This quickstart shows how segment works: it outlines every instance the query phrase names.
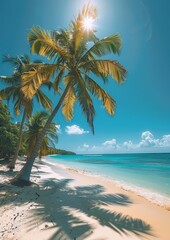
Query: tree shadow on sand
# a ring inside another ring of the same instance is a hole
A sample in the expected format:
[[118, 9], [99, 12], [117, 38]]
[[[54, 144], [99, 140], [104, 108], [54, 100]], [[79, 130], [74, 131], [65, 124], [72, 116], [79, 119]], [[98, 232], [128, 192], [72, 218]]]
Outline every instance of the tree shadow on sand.
[[[110, 211], [106, 209], [107, 205], [115, 205], [126, 206], [133, 204], [127, 195], [119, 194], [105, 194], [105, 190], [103, 186], [99, 185], [82, 186], [70, 187], [69, 184], [72, 180], [71, 179], [57, 180], [52, 178], [42, 183], [41, 188], [28, 186], [24, 191], [28, 191], [28, 194], [19, 193], [17, 199], [15, 195], [15, 204], [19, 205], [29, 201], [36, 207], [30, 208], [32, 214], [29, 220], [28, 231], [40, 226], [45, 222], [47, 224], [42, 230], [50, 229], [53, 230], [52, 236], [47, 240], [63, 240], [84, 239], [90, 235], [94, 229], [93, 224], [88, 223], [90, 218], [93, 222], [97, 222], [101, 225], [109, 228], [121, 235], [130, 235], [132, 234], [145, 237], [145, 240], [147, 235], [151, 235], [151, 226], [140, 219], [135, 219], [127, 215], [124, 215], [115, 211]], [[13, 200], [11, 194], [4, 203], [5, 204]], [[33, 193], [30, 196], [29, 192]], [[16, 189], [20, 189], [17, 186]]]

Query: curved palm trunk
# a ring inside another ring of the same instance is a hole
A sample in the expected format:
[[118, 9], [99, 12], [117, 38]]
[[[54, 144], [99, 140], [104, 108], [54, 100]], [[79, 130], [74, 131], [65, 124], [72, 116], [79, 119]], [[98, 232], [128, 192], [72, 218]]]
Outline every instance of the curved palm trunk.
[[38, 139], [32, 152], [31, 156], [27, 158], [26, 164], [24, 166], [18, 174], [11, 182], [15, 185], [28, 185], [30, 180], [30, 176], [32, 168], [34, 161], [38, 154], [38, 152], [41, 147], [42, 142], [47, 130], [48, 129], [50, 124], [60, 108], [67, 93], [69, 88], [70, 84], [68, 84], [63, 93], [57, 105], [51, 114], [46, 123], [41, 133], [40, 134]]
[[23, 126], [25, 121], [26, 115], [26, 111], [24, 108], [24, 111], [20, 127], [19, 132], [19, 138], [17, 144], [16, 150], [13, 158], [11, 162], [9, 163], [8, 168], [12, 170], [13, 169], [15, 168], [15, 164], [17, 159], [21, 144], [22, 140], [23, 133], [22, 129], [23, 131]]

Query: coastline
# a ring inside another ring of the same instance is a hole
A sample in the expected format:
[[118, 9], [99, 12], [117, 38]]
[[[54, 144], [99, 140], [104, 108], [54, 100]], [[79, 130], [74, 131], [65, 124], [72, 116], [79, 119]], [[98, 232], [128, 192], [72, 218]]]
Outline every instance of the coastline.
[[65, 162], [61, 162], [57, 160], [59, 159], [52, 159], [51, 156], [47, 156], [47, 161], [51, 162], [52, 164], [54, 163], [65, 169], [71, 169], [87, 175], [99, 178], [106, 179], [112, 183], [113, 184], [125, 190], [130, 191], [136, 194], [137, 195], [142, 197], [153, 203], [158, 205], [164, 208], [169, 211], [170, 211], [170, 198], [169, 194], [168, 196], [161, 192], [156, 191], [152, 189], [146, 188], [146, 186], [140, 186], [136, 183], [129, 183], [129, 181], [122, 180], [120, 176], [118, 181], [117, 176], [118, 175], [114, 176], [114, 178], [109, 175], [107, 175], [100, 171], [97, 171], [93, 169], [86, 169], [86, 166], [81, 166], [79, 165], [78, 167], [74, 165], [68, 164]]
[[[40, 162], [36, 162], [32, 176], [32, 181], [40, 186], [21, 188], [9, 185], [6, 181], [12, 177], [8, 171], [6, 174], [1, 175], [1, 181], [0, 196], [1, 194], [0, 221], [1, 228], [0, 239], [15, 239], [20, 240], [33, 239], [32, 236], [36, 239], [68, 239], [106, 240], [117, 239], [128, 240], [132, 239], [169, 240], [170, 212], [161, 207], [156, 205], [128, 190], [123, 189], [107, 179], [101, 178], [97, 176], [91, 176], [85, 172], [79, 171], [75, 168], [63, 167], [56, 163], [44, 160]], [[19, 170], [20, 166], [18, 162], [16, 170]], [[1, 173], [5, 168], [1, 166]]]

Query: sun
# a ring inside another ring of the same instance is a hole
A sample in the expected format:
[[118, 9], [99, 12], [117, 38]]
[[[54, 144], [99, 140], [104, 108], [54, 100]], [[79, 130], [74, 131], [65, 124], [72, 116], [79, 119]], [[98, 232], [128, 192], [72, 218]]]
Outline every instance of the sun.
[[88, 31], [93, 30], [94, 26], [94, 18], [90, 17], [85, 17], [87, 18], [84, 18], [82, 23], [83, 25], [84, 30]]

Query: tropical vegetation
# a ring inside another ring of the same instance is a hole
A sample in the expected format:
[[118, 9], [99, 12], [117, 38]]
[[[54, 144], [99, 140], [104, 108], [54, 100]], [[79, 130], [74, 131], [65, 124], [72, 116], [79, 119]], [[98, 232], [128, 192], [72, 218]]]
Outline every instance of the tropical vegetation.
[[[50, 115], [42, 123], [40, 120], [40, 127], [36, 126], [36, 121], [30, 119], [29, 133], [26, 139], [28, 146], [27, 153], [28, 157], [25, 165], [13, 180], [13, 184], [28, 184], [30, 179], [31, 170], [35, 159], [41, 152], [44, 147], [44, 143], [47, 139], [54, 118], [60, 109], [67, 120], [72, 120], [74, 113], [74, 106], [77, 101], [81, 109], [93, 133], [94, 133], [94, 127], [93, 123], [95, 114], [94, 97], [100, 99], [108, 114], [113, 115], [115, 111], [115, 101], [103, 87], [109, 80], [114, 79], [118, 83], [124, 82], [126, 75], [126, 70], [118, 61], [113, 59], [113, 55], [119, 54], [122, 46], [121, 41], [121, 37], [117, 34], [113, 34], [102, 39], [97, 38], [95, 28], [86, 28], [84, 25], [84, 19], [91, 18], [96, 19], [96, 8], [89, 4], [84, 6], [82, 10], [78, 15], [71, 23], [67, 29], [62, 29], [55, 31], [47, 31], [39, 26], [33, 26], [28, 35], [28, 39], [32, 53], [48, 58], [48, 63], [25, 64], [19, 79], [19, 91], [22, 98], [21, 103], [30, 102], [42, 85], [50, 83], [51, 79], [53, 80], [53, 89], [57, 92], [55, 102], [57, 102]], [[33, 126], [38, 128], [33, 135]], [[36, 114], [32, 119], [36, 118]]]
[[[19, 137], [19, 133], [20, 123], [18, 122], [13, 123], [9, 109], [7, 105], [1, 101], [0, 104], [0, 156], [1, 164], [4, 159], [7, 164], [9, 164], [15, 153], [17, 144]], [[24, 125], [22, 141], [22, 144], [19, 152], [19, 156], [23, 157], [24, 156], [30, 156], [31, 152], [40, 132], [49, 116], [49, 113], [43, 112], [37, 112], [32, 115]], [[50, 127], [46, 133], [44, 138], [43, 143], [39, 152], [39, 158], [41, 159], [42, 156], [56, 154], [62, 154], [66, 155], [75, 154], [74, 152], [58, 149], [57, 150], [54, 143], [58, 139], [57, 134], [57, 127], [55, 123], [51, 123]]]
[[70, 151], [66, 150], [68, 151], [62, 149], [58, 149], [51, 147], [50, 147], [48, 151], [48, 155], [75, 155], [75, 153], [71, 151]]
[[[31, 62], [30, 58], [26, 55], [13, 57], [9, 55], [6, 56], [5, 55], [3, 61], [6, 62], [10, 63], [14, 69], [12, 76], [0, 76], [1, 80], [8, 86], [0, 90], [0, 100], [6, 100], [10, 101], [11, 99], [14, 104], [14, 111], [16, 115], [20, 115], [22, 112], [22, 118], [19, 131], [19, 137], [17, 143], [16, 150], [12, 160], [9, 164], [8, 166], [11, 170], [15, 168], [15, 163], [18, 156], [19, 151], [21, 147], [23, 130], [24, 123], [26, 118], [30, 115], [31, 115], [33, 108], [33, 100], [35, 97], [37, 101], [46, 109], [50, 111], [51, 111], [51, 107], [52, 103], [50, 99], [43, 93], [43, 91], [38, 88], [37, 89], [34, 93], [31, 98], [27, 99], [24, 95], [21, 90], [22, 88], [22, 75], [29, 70], [33, 69], [36, 65], [37, 67], [40, 62], [40, 61]], [[48, 82], [48, 86], [50, 86], [50, 82]]]
[[[26, 130], [24, 133], [24, 137], [26, 146], [27, 146], [26, 150], [26, 154], [28, 158], [31, 154], [42, 130], [46, 122], [49, 117], [49, 114], [43, 111], [39, 112], [37, 112], [30, 117], [27, 124], [26, 125]], [[42, 156], [48, 155], [51, 148], [55, 148], [54, 141], [52, 140], [58, 140], [57, 133], [56, 135], [57, 129], [57, 127], [55, 123], [51, 123], [48, 128], [44, 137], [43, 140], [41, 147], [38, 153], [39, 158], [40, 160]]]
[[0, 102], [0, 158], [3, 159], [4, 159], [9, 162], [10, 157], [14, 154], [16, 147], [16, 142], [18, 141], [19, 137], [19, 129], [17, 125], [13, 123], [12, 124], [11, 118], [10, 111], [9, 113], [8, 106], [4, 103]]

